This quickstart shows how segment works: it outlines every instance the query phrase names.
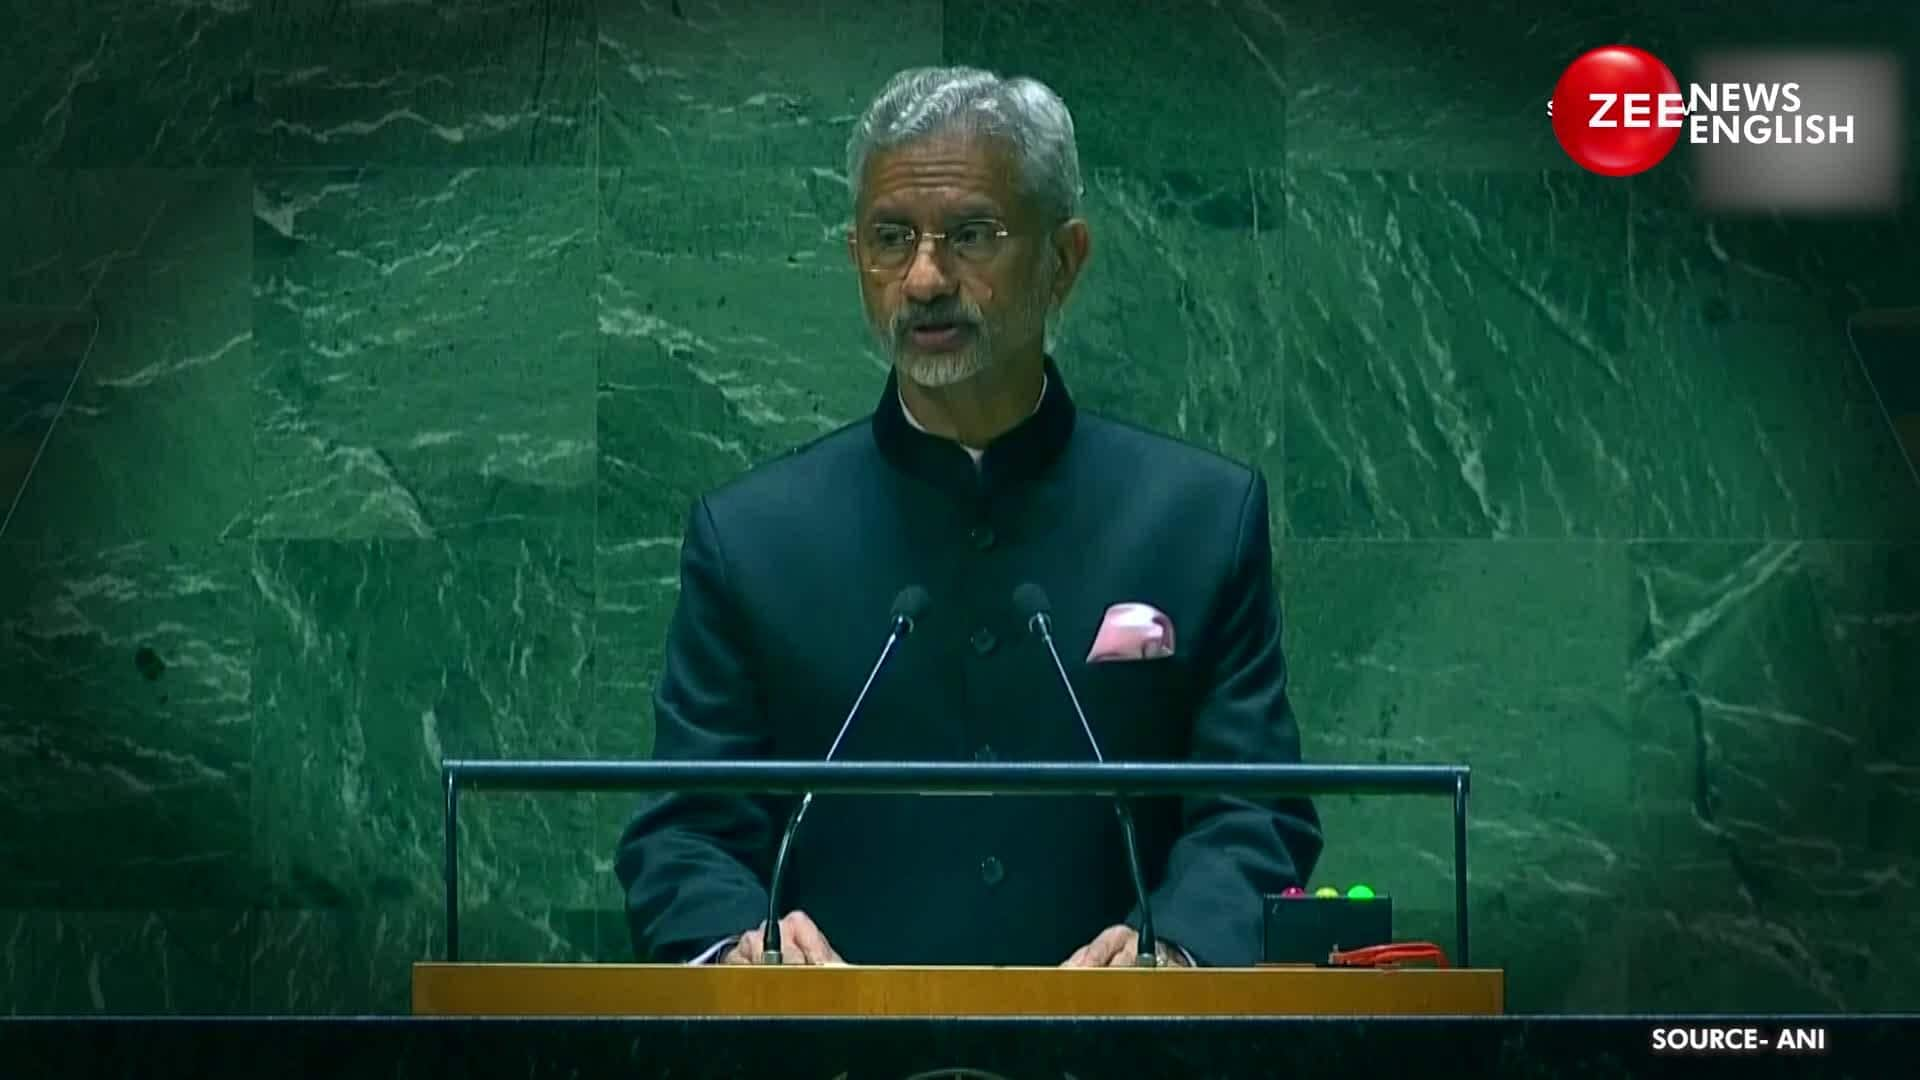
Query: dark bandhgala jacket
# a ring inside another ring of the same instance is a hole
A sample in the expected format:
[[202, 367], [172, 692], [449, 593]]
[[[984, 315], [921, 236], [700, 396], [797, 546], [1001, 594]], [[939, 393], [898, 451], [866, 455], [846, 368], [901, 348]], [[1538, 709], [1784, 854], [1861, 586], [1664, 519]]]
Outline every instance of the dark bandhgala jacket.
[[[894, 597], [905, 585], [924, 585], [933, 602], [881, 673], [839, 752], [839, 760], [1091, 761], [1091, 752], [1042, 643], [1028, 632], [1010, 596], [1026, 581], [1049, 594], [1061, 655], [1108, 761], [1297, 762], [1300, 741], [1288, 700], [1264, 481], [1256, 471], [1194, 447], [1077, 411], [1050, 358], [1047, 390], [1035, 415], [991, 444], [979, 469], [960, 446], [916, 430], [902, 413], [891, 377], [874, 415], [755, 469], [693, 505], [682, 552], [681, 587], [656, 696], [656, 759], [817, 759], [824, 755], [886, 638]], [[1096, 797], [819, 796], [791, 853], [782, 911], [805, 910], [849, 963], [1055, 965], [1110, 924], [1138, 921], [1112, 803]], [[1158, 934], [1206, 965], [1248, 965], [1260, 959], [1261, 896], [1304, 882], [1322, 847], [1319, 818], [1307, 799], [1139, 799], [1139, 837]], [[615, 859], [638, 957], [678, 963], [765, 920], [771, 855], [794, 799], [676, 795], [646, 799], [621, 839]], [[1151, 604], [1171, 618], [1176, 644], [1172, 658], [1085, 663], [1106, 610], [1125, 601]]]

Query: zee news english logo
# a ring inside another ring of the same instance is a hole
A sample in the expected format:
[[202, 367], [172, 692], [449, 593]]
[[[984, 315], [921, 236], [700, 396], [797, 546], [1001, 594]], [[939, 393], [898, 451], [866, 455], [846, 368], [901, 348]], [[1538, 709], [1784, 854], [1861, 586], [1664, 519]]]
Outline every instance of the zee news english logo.
[[1721, 49], [1690, 55], [1685, 87], [1659, 58], [1632, 46], [1611, 45], [1589, 51], [1571, 63], [1553, 88], [1548, 119], [1560, 146], [1578, 166], [1602, 176], [1625, 177], [1645, 172], [1664, 160], [1683, 137], [1686, 141], [1687, 190], [1697, 208], [1706, 212], [1898, 215], [1910, 190], [1905, 159], [1913, 141], [1906, 131], [1903, 55], [1883, 48]]
[[1593, 49], [1572, 62], [1557, 84], [1547, 107], [1557, 140], [1575, 162], [1594, 173], [1624, 177], [1645, 171], [1664, 159], [1684, 134], [1690, 144], [1700, 146], [1853, 146], [1857, 135], [1855, 114], [1810, 110], [1802, 84], [1796, 80], [1770, 79], [1690, 83], [1684, 90], [1670, 68], [1652, 54], [1630, 46], [1616, 45]]

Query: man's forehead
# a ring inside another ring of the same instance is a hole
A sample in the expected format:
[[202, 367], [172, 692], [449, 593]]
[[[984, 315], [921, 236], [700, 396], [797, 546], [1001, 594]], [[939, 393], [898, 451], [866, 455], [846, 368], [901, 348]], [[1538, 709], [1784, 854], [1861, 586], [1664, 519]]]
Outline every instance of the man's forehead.
[[937, 136], [877, 152], [869, 158], [862, 179], [861, 204], [874, 211], [903, 210], [932, 202], [953, 211], [992, 213], [1004, 211], [1016, 199], [1013, 156], [1002, 140], [973, 136]]
[[1005, 215], [1008, 211], [1006, 203], [979, 193], [956, 188], [930, 187], [896, 191], [872, 200], [865, 207], [870, 216], [910, 215], [919, 210], [934, 208], [946, 216], [959, 217], [973, 216], [994, 217]]

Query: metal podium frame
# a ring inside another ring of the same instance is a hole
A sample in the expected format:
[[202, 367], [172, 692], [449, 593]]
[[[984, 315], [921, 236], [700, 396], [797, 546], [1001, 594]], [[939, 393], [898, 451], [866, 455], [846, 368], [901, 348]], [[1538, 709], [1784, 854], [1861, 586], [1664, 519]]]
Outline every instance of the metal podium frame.
[[461, 789], [513, 791], [666, 791], [768, 795], [835, 794], [906, 794], [932, 796], [1024, 795], [1129, 797], [1178, 795], [1305, 796], [1328, 794], [1453, 795], [1454, 896], [1457, 966], [1470, 967], [1466, 827], [1470, 769], [1464, 765], [1363, 765], [1144, 763], [1043, 763], [743, 761], [569, 761], [452, 759], [443, 761], [446, 961], [459, 961], [458, 810]]

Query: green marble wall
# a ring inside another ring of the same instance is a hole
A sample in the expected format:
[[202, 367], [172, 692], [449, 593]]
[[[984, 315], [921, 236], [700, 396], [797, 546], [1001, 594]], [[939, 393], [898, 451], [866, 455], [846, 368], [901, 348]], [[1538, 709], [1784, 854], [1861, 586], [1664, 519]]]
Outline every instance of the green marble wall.
[[[0, 61], [0, 906], [0, 1008], [8, 1012], [404, 1012], [408, 964], [438, 950], [441, 756], [643, 756], [684, 508], [696, 493], [869, 408], [882, 378], [842, 253], [841, 141], [854, 114], [895, 67], [948, 60], [1040, 75], [1077, 110], [1096, 250], [1058, 353], [1082, 403], [1255, 461], [1270, 478], [1295, 696], [1314, 760], [1472, 763], [1475, 960], [1508, 967], [1514, 1010], [1913, 1009], [1920, 1001], [1920, 487], [1841, 329], [1857, 309], [1920, 304], [1920, 221], [1708, 221], [1690, 210], [1683, 157], [1630, 182], [1572, 168], [1536, 114], [1559, 69], [1585, 46], [1627, 39], [1679, 63], [1700, 44], [1821, 39], [1920, 43], [1911, 4], [1720, 3], [1623, 16], [1613, 4], [1489, 5], [1470, 13], [1398, 0], [1153, 5], [913, 0], [349, 3], [330, 0], [14, 5]], [[624, 958], [610, 851], [627, 799], [488, 795], [466, 805], [466, 944], [476, 959]], [[1324, 879], [1394, 892], [1409, 936], [1447, 934], [1449, 824], [1443, 802], [1328, 800]]]

